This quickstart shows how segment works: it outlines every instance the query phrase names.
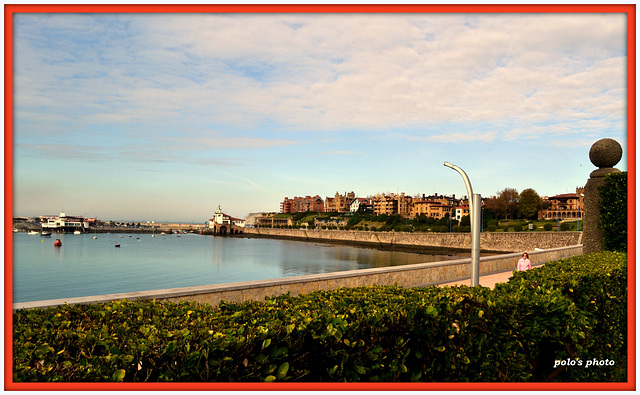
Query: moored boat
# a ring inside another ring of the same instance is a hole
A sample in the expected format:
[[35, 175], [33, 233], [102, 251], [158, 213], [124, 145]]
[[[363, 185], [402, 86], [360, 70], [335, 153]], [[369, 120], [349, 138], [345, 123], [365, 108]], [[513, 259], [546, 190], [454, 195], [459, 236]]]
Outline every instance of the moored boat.
[[62, 246], [62, 244], [60, 240], [61, 239], [56, 239], [54, 243], [55, 248], [56, 247], [58, 247]]
[[42, 233], [41, 231], [41, 236], [44, 237], [51, 237], [52, 233], [47, 231], [43, 231]]
[[29, 230], [28, 235], [37, 235], [40, 233], [37, 231], [30, 231]]

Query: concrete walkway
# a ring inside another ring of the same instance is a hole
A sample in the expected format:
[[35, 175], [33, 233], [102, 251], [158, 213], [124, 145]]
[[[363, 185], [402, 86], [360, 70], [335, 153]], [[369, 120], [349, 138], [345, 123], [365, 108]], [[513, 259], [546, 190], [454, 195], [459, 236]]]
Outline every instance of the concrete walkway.
[[[513, 271], [507, 271], [503, 272], [495, 273], [492, 274], [480, 276], [479, 285], [485, 287], [494, 288], [496, 283], [501, 283], [508, 282], [509, 278], [511, 278], [513, 274]], [[451, 282], [440, 284], [437, 286], [451, 286], [462, 285], [471, 286], [471, 279], [467, 278]], [[540, 267], [544, 265], [537, 265], [532, 268]]]

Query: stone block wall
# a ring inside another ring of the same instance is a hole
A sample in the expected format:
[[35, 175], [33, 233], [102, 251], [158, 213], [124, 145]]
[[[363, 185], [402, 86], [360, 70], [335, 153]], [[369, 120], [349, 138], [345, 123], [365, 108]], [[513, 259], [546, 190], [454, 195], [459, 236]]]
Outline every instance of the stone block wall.
[[[345, 242], [376, 246], [390, 246], [397, 245], [406, 246], [431, 247], [453, 249], [471, 249], [471, 233], [418, 233], [324, 230], [278, 229], [266, 228], [245, 228], [244, 236], [254, 235], [264, 237], [272, 237], [311, 241]], [[482, 251], [503, 252], [519, 252], [570, 246], [581, 244], [582, 232], [482, 232], [480, 246]]]

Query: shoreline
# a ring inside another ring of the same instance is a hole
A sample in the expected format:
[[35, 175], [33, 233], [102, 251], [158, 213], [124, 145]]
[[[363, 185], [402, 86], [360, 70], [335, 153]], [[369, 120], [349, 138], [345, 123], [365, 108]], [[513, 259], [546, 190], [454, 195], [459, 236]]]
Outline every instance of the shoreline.
[[[403, 252], [425, 255], [454, 257], [455, 258], [465, 258], [471, 255], [471, 249], [442, 247], [397, 244], [375, 243], [362, 242], [343, 240], [334, 240], [314, 238], [306, 238], [287, 236], [252, 234], [241, 234], [224, 236], [224, 237], [245, 238], [260, 238], [285, 240], [334, 245], [340, 245], [368, 249], [373, 249], [382, 251]], [[507, 254], [505, 251], [497, 251], [481, 250], [480, 256], [498, 255]]]

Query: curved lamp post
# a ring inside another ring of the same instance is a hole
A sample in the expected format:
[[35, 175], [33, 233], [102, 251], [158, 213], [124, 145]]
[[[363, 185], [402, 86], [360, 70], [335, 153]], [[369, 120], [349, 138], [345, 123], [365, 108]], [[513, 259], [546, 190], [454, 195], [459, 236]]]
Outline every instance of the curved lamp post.
[[480, 232], [481, 220], [480, 216], [481, 210], [481, 198], [480, 194], [473, 194], [473, 190], [468, 177], [464, 171], [459, 167], [445, 161], [444, 166], [454, 169], [462, 176], [466, 186], [469, 198], [469, 202], [471, 222], [471, 286], [479, 286], [479, 267], [480, 245]]

